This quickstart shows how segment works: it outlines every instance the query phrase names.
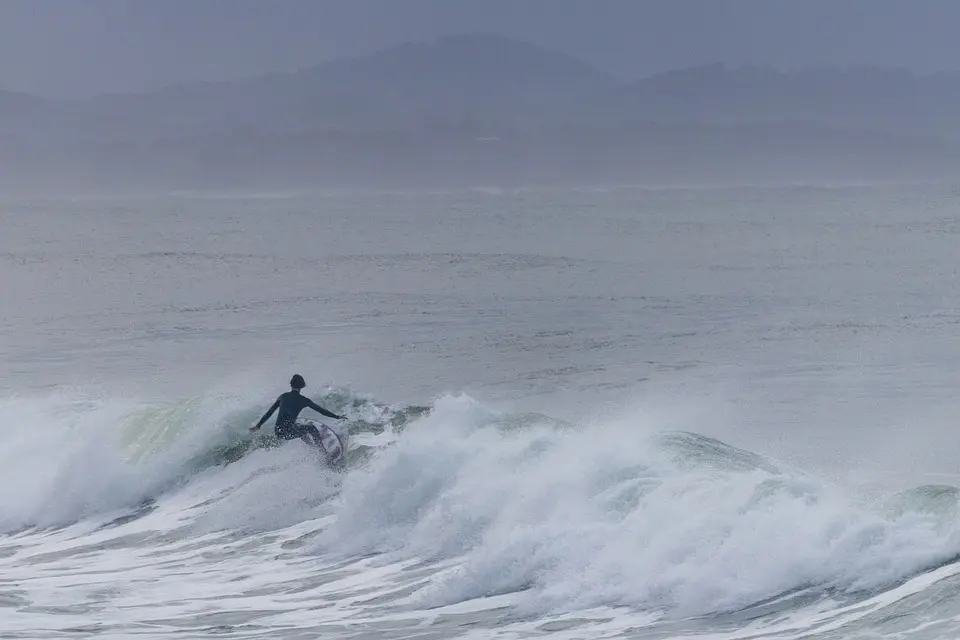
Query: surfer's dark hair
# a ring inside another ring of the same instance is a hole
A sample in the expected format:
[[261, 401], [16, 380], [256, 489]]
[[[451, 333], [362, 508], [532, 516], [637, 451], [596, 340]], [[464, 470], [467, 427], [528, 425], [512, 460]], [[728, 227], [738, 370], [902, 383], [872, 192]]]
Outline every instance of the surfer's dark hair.
[[304, 378], [299, 374], [294, 374], [290, 380], [290, 384], [291, 388], [298, 389], [303, 389], [306, 385]]

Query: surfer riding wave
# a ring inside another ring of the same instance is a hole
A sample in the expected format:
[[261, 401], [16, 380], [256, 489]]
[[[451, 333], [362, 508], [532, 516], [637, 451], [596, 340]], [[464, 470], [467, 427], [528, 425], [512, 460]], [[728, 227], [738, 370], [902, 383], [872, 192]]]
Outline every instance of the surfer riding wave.
[[298, 374], [294, 374], [290, 381], [291, 390], [280, 395], [269, 409], [258, 422], [249, 430], [258, 431], [274, 412], [278, 412], [275, 424], [275, 433], [277, 437], [286, 440], [299, 438], [311, 446], [321, 447], [321, 435], [317, 427], [313, 424], [297, 422], [297, 418], [302, 410], [308, 407], [325, 416], [339, 420], [344, 420], [345, 416], [340, 416], [325, 409], [300, 393], [306, 385], [304, 378]]

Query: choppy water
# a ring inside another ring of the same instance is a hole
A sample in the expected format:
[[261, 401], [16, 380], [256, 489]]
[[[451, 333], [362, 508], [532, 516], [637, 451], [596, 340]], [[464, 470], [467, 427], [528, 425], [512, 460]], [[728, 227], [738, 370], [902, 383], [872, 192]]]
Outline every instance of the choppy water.
[[[481, 191], [7, 202], [0, 204], [0, 416], [0, 637], [448, 638], [467, 637], [954, 638], [960, 630], [957, 412], [960, 192], [944, 186], [814, 189]], [[304, 446], [246, 432], [295, 370], [306, 375], [309, 396], [349, 418], [350, 460], [341, 472], [325, 469]]]

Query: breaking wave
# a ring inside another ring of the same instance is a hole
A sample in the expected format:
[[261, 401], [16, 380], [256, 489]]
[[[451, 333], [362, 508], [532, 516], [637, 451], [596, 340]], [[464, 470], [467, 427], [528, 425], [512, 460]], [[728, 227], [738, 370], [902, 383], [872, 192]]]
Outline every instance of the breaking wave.
[[223, 532], [255, 536], [310, 524], [316, 531], [303, 550], [320, 567], [374, 557], [371, 567], [413, 562], [429, 568], [428, 577], [409, 582], [400, 601], [417, 611], [506, 596], [516, 617], [620, 607], [662, 618], [726, 615], [775, 603], [778, 611], [810, 602], [863, 601], [955, 561], [960, 548], [957, 488], [946, 485], [923, 486], [871, 500], [768, 458], [692, 432], [651, 432], [626, 422], [579, 426], [541, 415], [499, 413], [465, 396], [444, 396], [430, 406], [392, 406], [344, 389], [329, 389], [316, 401], [347, 417], [351, 448], [345, 470], [328, 470], [299, 442], [281, 444], [268, 435], [254, 437], [246, 430], [264, 408], [238, 393], [217, 393], [169, 406], [65, 394], [42, 398], [8, 398], [0, 408], [6, 419], [5, 445], [0, 450], [0, 529], [8, 535], [36, 535], [49, 529], [127, 527], [150, 518], [151, 540], [183, 539]]

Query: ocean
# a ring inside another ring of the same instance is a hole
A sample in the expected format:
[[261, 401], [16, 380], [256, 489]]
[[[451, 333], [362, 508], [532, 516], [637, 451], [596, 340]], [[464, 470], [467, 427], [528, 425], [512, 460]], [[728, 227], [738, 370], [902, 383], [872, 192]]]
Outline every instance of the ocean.
[[[950, 184], [886, 186], [554, 189], [169, 195], [0, 200], [0, 638], [559, 638], [956, 638], [960, 633], [960, 400], [960, 189]], [[303, 444], [248, 431], [296, 372], [307, 378], [306, 396], [349, 419], [331, 423], [350, 443], [345, 467], [330, 470]]]

